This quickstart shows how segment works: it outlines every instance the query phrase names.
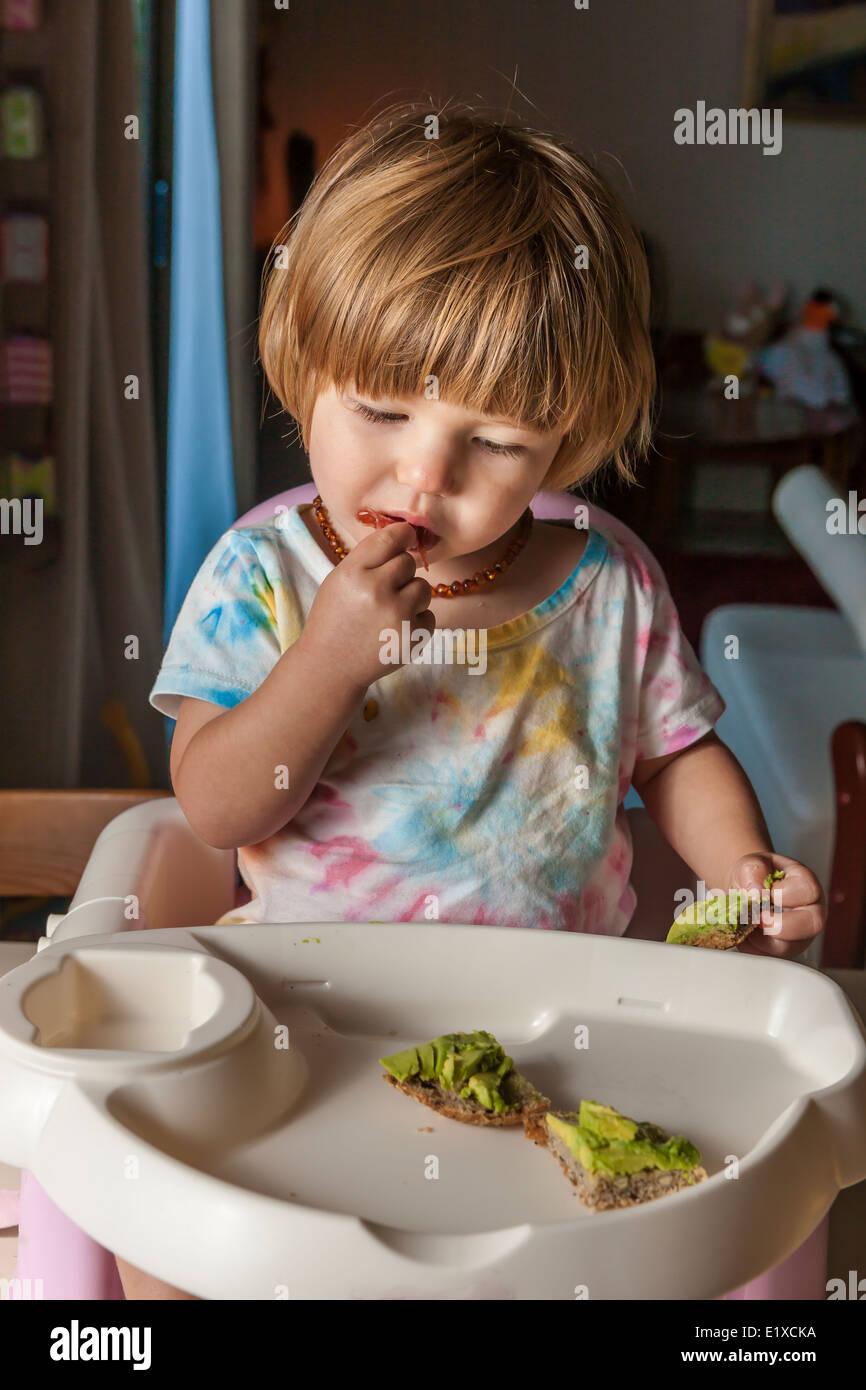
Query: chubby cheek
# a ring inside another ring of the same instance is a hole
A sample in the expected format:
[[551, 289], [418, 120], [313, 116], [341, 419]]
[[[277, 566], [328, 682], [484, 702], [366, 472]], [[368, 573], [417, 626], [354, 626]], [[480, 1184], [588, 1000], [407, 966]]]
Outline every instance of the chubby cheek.
[[370, 447], [360, 442], [340, 415], [317, 409], [314, 413], [310, 431], [310, 467], [316, 487], [323, 497], [334, 521], [354, 523], [354, 531], [363, 533], [363, 528], [354, 520], [355, 512], [372, 496], [382, 492], [382, 462], [371, 455]]
[[454, 540], [459, 542], [460, 553], [470, 554], [491, 544], [513, 524], [513, 519], [508, 512], [497, 506], [482, 513], [474, 512], [471, 520], [465, 520], [461, 526], [461, 535]]
[[503, 488], [495, 485], [483, 491], [474, 501], [464, 526], [464, 536], [468, 543], [467, 550], [480, 549], [505, 533], [519, 519], [537, 489], [529, 482]]

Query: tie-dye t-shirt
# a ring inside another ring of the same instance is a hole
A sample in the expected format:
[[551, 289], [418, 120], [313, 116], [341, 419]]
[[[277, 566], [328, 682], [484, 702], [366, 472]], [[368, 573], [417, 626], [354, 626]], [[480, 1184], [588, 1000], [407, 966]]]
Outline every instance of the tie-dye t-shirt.
[[[395, 921], [516, 926], [622, 935], [637, 904], [631, 883], [632, 841], [624, 803], [636, 762], [685, 748], [711, 729], [726, 707], [683, 634], [668, 587], [656, 560], [633, 532], [600, 508], [590, 506], [587, 544], [577, 566], [556, 592], [526, 614], [486, 630], [486, 670], [441, 660], [398, 667], [373, 684], [337, 743], [308, 801], [280, 831], [258, 844], [239, 848], [239, 867], [252, 901], [219, 919], [224, 922]], [[300, 633], [321, 582], [334, 566], [307, 531], [297, 505], [270, 521], [229, 529], [211, 549], [184, 600], [149, 701], [164, 714], [175, 718], [182, 697], [189, 695], [230, 709], [254, 692]]]

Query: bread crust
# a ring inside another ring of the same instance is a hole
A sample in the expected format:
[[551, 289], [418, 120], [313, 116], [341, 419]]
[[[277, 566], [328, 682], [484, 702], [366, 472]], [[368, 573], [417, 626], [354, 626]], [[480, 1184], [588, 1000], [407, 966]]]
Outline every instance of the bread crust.
[[672, 943], [707, 949], [726, 950], [735, 947], [754, 931], [758, 923], [740, 924], [735, 932], [725, 931], [717, 928], [703, 933], [691, 941]]
[[701, 1166], [686, 1170], [644, 1170], [631, 1174], [594, 1176], [578, 1165], [573, 1170], [558, 1152], [556, 1157], [575, 1188], [575, 1194], [584, 1206], [591, 1211], [601, 1211], [635, 1206], [693, 1185], [707, 1178], [706, 1170]]
[[527, 1138], [543, 1147], [547, 1147], [547, 1137], [549, 1132], [545, 1122], [545, 1115], [551, 1107], [548, 1105], [542, 1109], [534, 1110], [527, 1115], [524, 1121], [524, 1129]]
[[411, 1097], [445, 1117], [469, 1124], [485, 1126], [510, 1126], [525, 1125], [543, 1115], [551, 1106], [550, 1100], [536, 1091], [519, 1073], [512, 1072], [504, 1079], [502, 1090], [507, 1102], [521, 1102], [520, 1108], [503, 1114], [488, 1111], [476, 1100], [460, 1097], [458, 1093], [443, 1090], [437, 1083], [411, 1078], [401, 1082], [388, 1073], [382, 1073], [385, 1080], [404, 1094]]
[[526, 1128], [527, 1137], [551, 1150], [575, 1189], [575, 1194], [583, 1206], [592, 1211], [600, 1211], [635, 1206], [690, 1186], [706, 1179], [708, 1175], [704, 1167], [699, 1165], [690, 1169], [645, 1169], [629, 1174], [603, 1174], [589, 1172], [576, 1160], [557, 1135], [552, 1134], [541, 1116], [532, 1133]]

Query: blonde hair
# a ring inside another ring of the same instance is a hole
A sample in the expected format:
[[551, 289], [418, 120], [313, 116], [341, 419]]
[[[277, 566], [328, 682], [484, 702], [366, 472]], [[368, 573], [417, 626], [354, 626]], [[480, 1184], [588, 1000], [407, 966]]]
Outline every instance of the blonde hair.
[[[646, 255], [626, 210], [595, 170], [563, 140], [521, 125], [485, 120], [470, 108], [438, 113], [438, 138], [429, 138], [431, 109], [413, 101], [389, 107], [345, 139], [318, 173], [300, 209], [279, 233], [263, 288], [258, 350], [266, 377], [284, 409], [299, 422], [306, 449], [315, 397], [332, 382], [341, 390], [348, 382], [373, 399], [423, 394], [428, 377], [438, 378], [438, 395], [464, 408], [513, 420], [523, 427], [565, 435], [543, 483], [554, 489], [585, 482], [609, 462], [623, 482], [635, 482], [632, 464], [644, 456], [651, 442], [655, 368], [648, 328], [650, 291]], [[579, 247], [586, 247], [587, 268], [576, 267]]]

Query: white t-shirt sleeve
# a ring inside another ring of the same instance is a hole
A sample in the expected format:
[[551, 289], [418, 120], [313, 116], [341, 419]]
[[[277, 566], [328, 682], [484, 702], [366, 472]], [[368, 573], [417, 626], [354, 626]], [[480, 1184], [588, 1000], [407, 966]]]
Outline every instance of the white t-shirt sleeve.
[[232, 709], [258, 688], [281, 656], [274, 589], [251, 538], [239, 530], [227, 530], [207, 555], [188, 590], [176, 620], [149, 701], [152, 706], [174, 720], [183, 697], [193, 697]]
[[656, 758], [684, 749], [705, 735], [725, 711], [725, 702], [701, 666], [691, 645], [682, 630], [678, 614], [665, 577], [657, 561], [647, 552], [650, 563], [640, 565], [645, 579], [639, 590], [636, 658], [641, 674], [636, 760]]

